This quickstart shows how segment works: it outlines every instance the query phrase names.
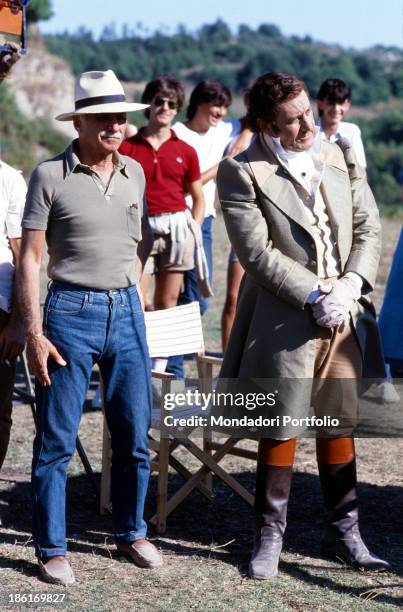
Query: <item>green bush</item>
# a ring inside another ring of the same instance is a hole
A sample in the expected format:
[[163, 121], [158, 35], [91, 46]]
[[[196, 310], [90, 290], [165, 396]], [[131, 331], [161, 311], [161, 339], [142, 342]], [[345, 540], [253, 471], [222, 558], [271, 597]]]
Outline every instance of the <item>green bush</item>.
[[0, 88], [0, 142], [1, 158], [11, 165], [23, 171], [24, 175], [28, 177], [34, 167], [45, 158], [56, 154], [64, 149], [68, 141], [67, 137], [54, 129], [50, 123], [43, 119], [28, 120], [18, 109], [14, 97], [8, 89], [7, 84], [3, 83]]

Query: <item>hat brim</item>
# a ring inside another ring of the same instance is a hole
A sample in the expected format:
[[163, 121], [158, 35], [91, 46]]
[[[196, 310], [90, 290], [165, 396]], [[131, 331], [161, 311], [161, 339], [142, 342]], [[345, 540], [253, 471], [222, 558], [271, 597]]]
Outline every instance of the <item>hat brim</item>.
[[81, 108], [79, 111], [73, 111], [69, 113], [63, 113], [55, 117], [56, 120], [61, 121], [69, 121], [80, 115], [106, 113], [128, 113], [146, 109], [150, 106], [147, 104], [121, 102], [116, 102], [112, 103], [95, 105]]

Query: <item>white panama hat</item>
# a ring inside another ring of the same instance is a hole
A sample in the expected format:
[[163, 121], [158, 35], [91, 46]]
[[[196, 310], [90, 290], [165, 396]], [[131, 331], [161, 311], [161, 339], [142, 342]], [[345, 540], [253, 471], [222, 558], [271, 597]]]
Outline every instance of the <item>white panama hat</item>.
[[67, 121], [71, 120], [75, 117], [84, 114], [109, 113], [120, 113], [138, 111], [146, 108], [150, 105], [144, 104], [127, 102], [123, 87], [112, 70], [105, 71], [93, 71], [85, 72], [77, 79], [75, 87], [75, 110], [70, 112], [58, 115], [55, 119], [59, 121]]

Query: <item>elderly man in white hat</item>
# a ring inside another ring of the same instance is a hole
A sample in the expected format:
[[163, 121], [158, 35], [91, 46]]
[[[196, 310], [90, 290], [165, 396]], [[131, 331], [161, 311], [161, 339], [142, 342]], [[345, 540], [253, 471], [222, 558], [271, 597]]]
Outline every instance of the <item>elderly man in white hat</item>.
[[[39, 165], [31, 176], [23, 222], [22, 259], [19, 291], [26, 330], [29, 365], [37, 378], [36, 392], [38, 419], [34, 449], [32, 473], [34, 543], [42, 576], [48, 583], [67, 584], [74, 582], [74, 575], [66, 557], [65, 494], [67, 467], [74, 451], [76, 437], [93, 365], [98, 364], [103, 378], [105, 398], [105, 413], [112, 439], [112, 493], [114, 534], [118, 550], [143, 567], [159, 567], [162, 563], [160, 552], [146, 539], [146, 525], [143, 514], [150, 469], [147, 433], [150, 425], [151, 405], [150, 368], [143, 313], [137, 286], [136, 253], [141, 236], [145, 182], [141, 165], [117, 152], [127, 125], [126, 113], [143, 109], [146, 105], [127, 102], [122, 86], [111, 70], [87, 72], [79, 77], [75, 94], [75, 110], [56, 117], [61, 121], [73, 120], [78, 136], [63, 153]], [[50, 281], [42, 323], [39, 305], [39, 283], [41, 258], [45, 240], [49, 254], [48, 276]]]

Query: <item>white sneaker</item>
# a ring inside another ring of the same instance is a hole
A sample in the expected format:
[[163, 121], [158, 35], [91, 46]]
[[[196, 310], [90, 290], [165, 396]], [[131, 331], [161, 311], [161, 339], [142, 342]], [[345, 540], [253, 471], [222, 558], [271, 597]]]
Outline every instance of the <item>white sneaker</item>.
[[386, 380], [376, 386], [376, 398], [380, 400], [383, 403], [396, 403], [400, 401], [400, 397], [391, 381]]

